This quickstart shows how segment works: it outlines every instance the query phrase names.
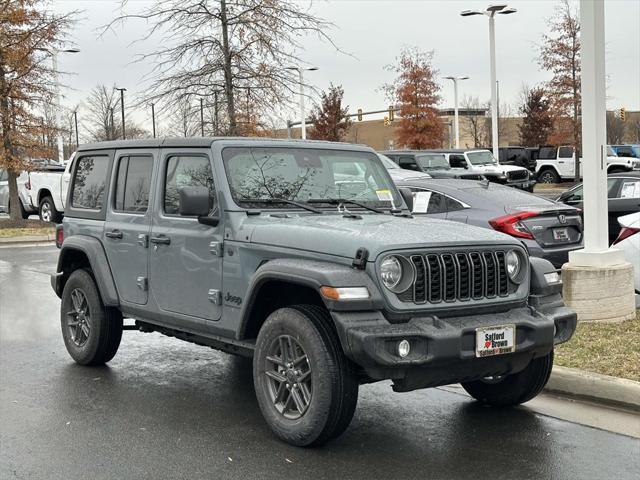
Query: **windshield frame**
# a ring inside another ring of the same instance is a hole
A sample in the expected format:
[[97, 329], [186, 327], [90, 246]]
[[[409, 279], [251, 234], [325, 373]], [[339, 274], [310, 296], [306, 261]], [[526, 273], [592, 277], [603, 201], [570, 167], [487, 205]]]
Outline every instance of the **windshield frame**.
[[[363, 203], [369, 207], [380, 209], [386, 212], [401, 209], [406, 209], [403, 198], [384, 164], [380, 159], [377, 152], [361, 149], [339, 148], [334, 148], [317, 145], [287, 145], [266, 143], [253, 145], [241, 144], [232, 144], [224, 145], [219, 151], [222, 160], [221, 164], [230, 201], [230, 207], [240, 209], [244, 211], [251, 210], [262, 210], [275, 211], [279, 210], [292, 211], [302, 211], [302, 208], [284, 204], [278, 206], [263, 204], [256, 202], [246, 202], [236, 197], [234, 181], [229, 165], [233, 161], [233, 157], [227, 157], [229, 150], [238, 150], [259, 151], [272, 150], [278, 152], [290, 150], [295, 152], [314, 151], [326, 156], [347, 157], [351, 155], [355, 158], [359, 157], [364, 158], [376, 165], [377, 172], [373, 172], [385, 183], [376, 190], [389, 190], [394, 201], [364, 199], [357, 196], [346, 197], [342, 195], [345, 200], [355, 200]], [[323, 206], [313, 206], [324, 211], [337, 211], [334, 205]], [[305, 198], [285, 198], [302, 203], [306, 203]], [[350, 210], [368, 211], [368, 210], [355, 206], [350, 206]], [[322, 198], [332, 199], [337, 197], [325, 195]], [[327, 169], [327, 164], [322, 166]]]

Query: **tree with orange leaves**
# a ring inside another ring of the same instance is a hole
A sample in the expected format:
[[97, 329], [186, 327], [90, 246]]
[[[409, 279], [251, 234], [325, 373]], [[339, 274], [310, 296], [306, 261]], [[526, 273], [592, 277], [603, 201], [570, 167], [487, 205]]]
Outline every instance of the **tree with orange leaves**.
[[[548, 140], [552, 143], [570, 143], [578, 150], [581, 146], [581, 92], [580, 25], [578, 12], [572, 8], [567, 0], [562, 0], [554, 15], [549, 21], [550, 35], [543, 35], [543, 43], [540, 49], [539, 66], [552, 73], [552, 78], [547, 84], [547, 89], [555, 119], [555, 128]], [[580, 173], [578, 155], [576, 155], [575, 181], [580, 182]]]
[[52, 100], [55, 73], [49, 65], [51, 52], [61, 48], [63, 44], [65, 30], [71, 25], [73, 13], [60, 16], [45, 12], [43, 0], [0, 0], [0, 167], [8, 172], [11, 220], [19, 220], [21, 213], [19, 206], [17, 179], [21, 170], [25, 168], [31, 158], [46, 155], [47, 151], [41, 140], [43, 128], [42, 121], [37, 111]]
[[383, 87], [388, 97], [399, 109], [399, 118], [396, 133], [398, 144], [413, 149], [437, 148], [441, 146], [444, 132], [443, 124], [439, 116], [437, 106], [441, 100], [440, 93], [440, 85], [435, 81], [438, 71], [432, 66], [433, 52], [421, 52], [416, 47], [403, 50], [397, 61], [397, 65], [391, 65], [385, 68], [394, 72], [398, 75], [394, 82]]
[[343, 86], [330, 84], [328, 91], [321, 92], [321, 100], [319, 105], [315, 105], [310, 114], [310, 119], [314, 126], [309, 133], [309, 138], [317, 140], [338, 141], [342, 141], [345, 135], [352, 123], [348, 115], [348, 106], [343, 107], [342, 105], [344, 94]]

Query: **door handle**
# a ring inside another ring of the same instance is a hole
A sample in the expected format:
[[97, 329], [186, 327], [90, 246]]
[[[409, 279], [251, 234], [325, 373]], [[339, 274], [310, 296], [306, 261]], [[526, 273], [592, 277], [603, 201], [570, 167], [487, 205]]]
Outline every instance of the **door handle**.
[[164, 235], [158, 235], [160, 236], [150, 238], [150, 242], [156, 244], [156, 245], [160, 244], [164, 245], [168, 245], [171, 243], [170, 238]]
[[121, 231], [117, 230], [113, 230], [105, 233], [105, 236], [112, 239], [121, 239], [123, 238], [123, 234]]

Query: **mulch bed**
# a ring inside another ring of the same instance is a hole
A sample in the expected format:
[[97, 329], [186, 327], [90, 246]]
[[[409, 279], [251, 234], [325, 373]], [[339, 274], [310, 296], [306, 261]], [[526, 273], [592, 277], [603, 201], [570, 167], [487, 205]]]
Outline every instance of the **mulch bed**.
[[26, 220], [22, 219], [18, 220], [12, 220], [8, 218], [0, 220], [0, 229], [17, 228], [39, 229], [46, 228], [54, 228], [56, 224], [49, 222], [44, 222], [40, 220]]

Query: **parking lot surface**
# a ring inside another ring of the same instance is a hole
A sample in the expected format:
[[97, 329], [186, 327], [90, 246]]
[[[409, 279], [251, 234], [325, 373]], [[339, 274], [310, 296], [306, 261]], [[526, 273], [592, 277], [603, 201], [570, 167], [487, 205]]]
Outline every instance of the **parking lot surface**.
[[[250, 361], [154, 334], [125, 331], [119, 352], [107, 367], [91, 368], [75, 365], [65, 351], [59, 329], [59, 301], [50, 288], [48, 274], [54, 270], [58, 250], [52, 247], [0, 248], [0, 478], [69, 479], [221, 479], [312, 478], [317, 479], [482, 478], [635, 479], [640, 468], [640, 439], [559, 419], [552, 404], [544, 414], [530, 406], [501, 410], [480, 407], [465, 395], [447, 387], [394, 395], [388, 382], [362, 386], [356, 415], [346, 434], [320, 449], [297, 449], [275, 439], [264, 422], [254, 398]], [[606, 420], [607, 410], [602, 408], [595, 416]], [[570, 411], [570, 402], [562, 401]]]

